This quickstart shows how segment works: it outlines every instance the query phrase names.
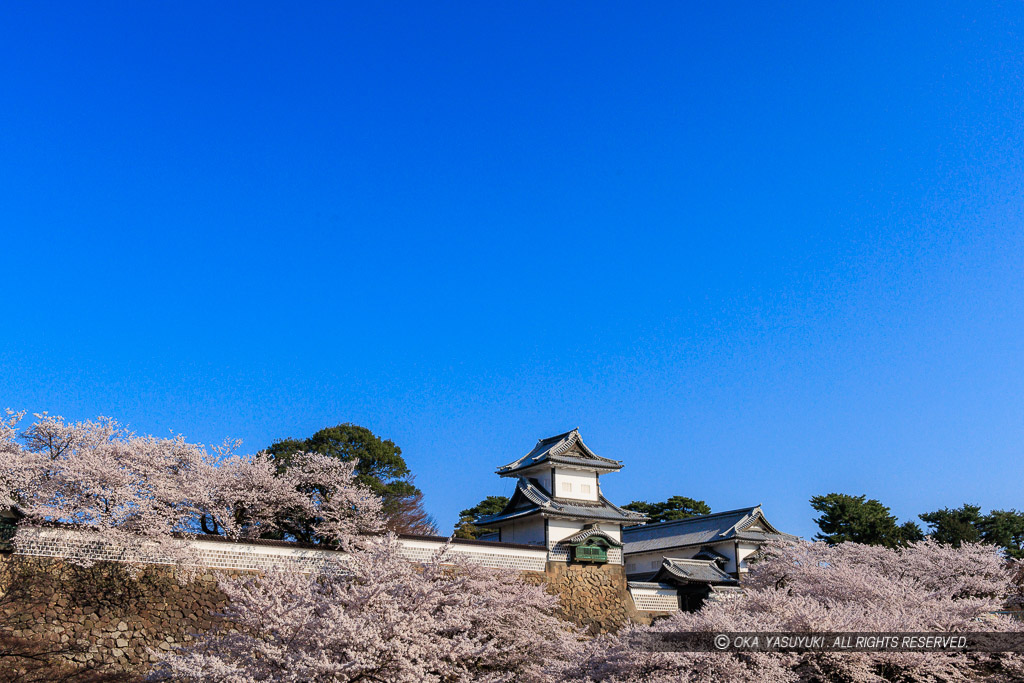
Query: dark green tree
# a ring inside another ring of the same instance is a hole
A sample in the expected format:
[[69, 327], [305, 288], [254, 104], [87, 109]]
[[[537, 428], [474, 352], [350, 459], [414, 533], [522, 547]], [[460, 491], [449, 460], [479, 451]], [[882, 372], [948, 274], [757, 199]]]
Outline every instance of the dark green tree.
[[634, 501], [624, 506], [624, 509], [636, 512], [640, 512], [648, 516], [650, 523], [678, 520], [700, 515], [711, 514], [711, 508], [702, 500], [698, 500], [683, 496], [672, 496], [663, 502], [653, 503], [648, 503], [644, 501]]
[[959, 548], [964, 543], [979, 543], [982, 539], [980, 528], [982, 517], [979, 506], [965, 504], [955, 509], [944, 508], [931, 512], [920, 514], [919, 518], [929, 526], [928, 535], [937, 542]]
[[[364, 427], [348, 423], [322, 429], [306, 439], [283, 439], [270, 446], [266, 451], [277, 461], [279, 472], [287, 470], [295, 454], [301, 452], [316, 452], [346, 461], [356, 460], [356, 479], [382, 498], [388, 528], [396, 532], [417, 533], [436, 533], [436, 528], [422, 507], [422, 492], [414, 485], [412, 475], [401, 454], [401, 449], [390, 440], [380, 438]], [[294, 518], [286, 520], [288, 530], [300, 540], [309, 542], [313, 541], [309, 520]]]
[[[1024, 559], [1024, 513], [1012, 510], [993, 510], [987, 515], [983, 516], [978, 525], [983, 541], [1002, 547], [1009, 556], [1019, 559]], [[1024, 572], [1020, 575], [1024, 578]]]
[[814, 539], [834, 545], [844, 542], [852, 542], [893, 547], [905, 545], [911, 540], [906, 537], [921, 533], [920, 529], [912, 522], [899, 527], [896, 517], [891, 514], [889, 508], [874, 499], [866, 499], [865, 495], [857, 496], [835, 493], [826, 495], [813, 497], [810, 501], [812, 507], [821, 514], [815, 521], [821, 530]]
[[918, 524], [912, 521], [908, 521], [898, 527], [901, 539], [901, 545], [905, 545], [923, 540], [925, 536], [924, 533]]
[[475, 539], [484, 534], [495, 532], [496, 529], [483, 528], [476, 526], [475, 521], [481, 517], [500, 513], [509, 502], [509, 498], [505, 496], [489, 496], [473, 507], [462, 510], [459, 514], [459, 520], [455, 528], [455, 536], [459, 538], [466, 538]]

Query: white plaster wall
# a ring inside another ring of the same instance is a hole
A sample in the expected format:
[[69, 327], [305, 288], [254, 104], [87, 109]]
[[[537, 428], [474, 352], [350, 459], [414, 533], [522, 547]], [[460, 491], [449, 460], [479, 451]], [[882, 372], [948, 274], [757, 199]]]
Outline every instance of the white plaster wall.
[[539, 471], [534, 475], [530, 475], [537, 479], [537, 480], [546, 491], [551, 492], [551, 472], [550, 468], [546, 468]]
[[584, 528], [583, 522], [572, 521], [568, 520], [550, 519], [548, 527], [548, 548], [552, 547], [560, 541], [578, 532]]
[[[549, 519], [548, 536], [549, 546], [552, 546], [558, 542], [580, 531], [588, 525], [582, 521], [576, 521], [553, 519]], [[600, 523], [597, 527], [617, 541], [621, 542], [621, 530], [620, 525], [613, 523]]]
[[661, 588], [639, 587], [630, 585], [629, 591], [637, 609], [643, 611], [679, 611], [679, 600], [677, 591], [670, 587]]
[[[548, 532], [548, 547], [553, 549], [551, 557], [552, 561], [562, 561], [568, 559], [564, 547], [560, 549], [554, 549], [556, 544], [564, 539], [577, 533], [589, 525], [582, 521], [576, 521], [553, 519], [549, 519]], [[597, 526], [616, 540], [620, 539], [621, 532], [618, 524], [605, 523]], [[608, 559], [609, 564], [623, 564], [621, 548], [609, 548]]]
[[617, 523], [599, 523], [598, 528], [617, 541], [621, 543], [621, 525]]
[[[545, 558], [546, 554], [543, 548], [532, 550], [513, 548], [503, 548], [499, 546], [483, 546], [472, 544], [460, 544], [454, 543], [449, 547], [453, 553], [484, 553], [499, 556], [520, 556], [532, 558]], [[421, 549], [435, 551], [445, 545], [445, 541], [426, 539], [415, 539], [401, 538], [398, 543], [405, 549]]]
[[[640, 573], [653, 573], [661, 566], [664, 555], [658, 551], [654, 553], [630, 554], [625, 557], [626, 568], [627, 574]], [[675, 555], [677, 558], [681, 555]]]
[[[308, 571], [318, 567], [344, 566], [345, 553], [327, 550], [273, 546], [258, 544], [217, 542], [199, 538], [187, 542], [196, 549], [195, 562], [202, 567], [263, 571], [273, 569]], [[18, 554], [41, 557], [57, 557], [115, 561], [124, 560], [121, 548], [105, 543], [94, 534], [58, 529], [22, 529], [19, 534], [21, 540]], [[547, 560], [548, 550], [541, 545], [535, 549], [509, 548], [471, 544], [452, 543], [448, 552], [484, 566], [533, 571], [543, 571]], [[430, 561], [441, 548], [447, 544], [444, 540], [403, 538], [399, 540], [403, 556], [412, 561], [423, 562]], [[166, 558], [142, 556], [137, 560], [157, 564], [166, 563]]]
[[[555, 483], [556, 489], [552, 493], [558, 497], [592, 501], [598, 501], [597, 486], [598, 482], [597, 473], [557, 468], [555, 474]], [[590, 489], [585, 492], [584, 487]]]
[[739, 543], [740, 572], [744, 573], [748, 571], [748, 564], [747, 559], [758, 550], [758, 546], [754, 544]]
[[[716, 544], [708, 544], [712, 549], [730, 559], [723, 568], [725, 572], [732, 574], [739, 572], [742, 573], [746, 571], [746, 568], [742, 561], [745, 556], [756, 550], [756, 546], [751, 546], [749, 551], [744, 553], [741, 545], [740, 552], [740, 565], [738, 571], [736, 560], [736, 546], [734, 541], [726, 541]], [[699, 552], [699, 548], [693, 548], [692, 554]]]
[[[711, 544], [710, 547], [717, 552], [729, 558], [724, 567], [724, 571], [731, 574], [737, 572], [736, 553], [735, 545], [732, 541], [729, 541], [717, 544]], [[699, 549], [694, 549], [693, 554], [699, 553]]]

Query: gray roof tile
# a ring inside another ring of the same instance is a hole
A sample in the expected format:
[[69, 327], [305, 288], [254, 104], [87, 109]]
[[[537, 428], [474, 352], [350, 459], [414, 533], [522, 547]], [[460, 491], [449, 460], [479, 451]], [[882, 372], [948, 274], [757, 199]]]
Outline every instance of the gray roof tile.
[[562, 540], [561, 543], [568, 544], [575, 544], [580, 543], [592, 536], [598, 536], [604, 539], [611, 545], [615, 547], [621, 547], [621, 543], [605, 532], [593, 525], [592, 525], [569, 537]]
[[725, 572], [712, 560], [664, 558], [661, 568], [647, 580], [651, 582], [667, 582], [719, 584], [736, 585], [738, 581]]
[[610, 471], [621, 469], [622, 462], [598, 456], [583, 443], [577, 428], [568, 432], [539, 440], [537, 444], [529, 453], [515, 461], [499, 468], [496, 473], [506, 476], [527, 468], [546, 462], [583, 466]]
[[[781, 533], [766, 521], [759, 505], [747, 508], [691, 517], [686, 519], [623, 528], [624, 553], [629, 554], [662, 550], [670, 548], [709, 544], [733, 539], [760, 542], [771, 539], [782, 538], [796, 539], [791, 535]], [[749, 531], [749, 526], [758, 526], [764, 531]]]
[[634, 523], [647, 519], [643, 514], [622, 509], [609, 501], [602, 495], [594, 502], [565, 500], [551, 497], [536, 481], [520, 477], [515, 491], [509, 503], [500, 514], [479, 518], [475, 524], [486, 526], [504, 521], [537, 513], [541, 513], [547, 516], [629, 523]]

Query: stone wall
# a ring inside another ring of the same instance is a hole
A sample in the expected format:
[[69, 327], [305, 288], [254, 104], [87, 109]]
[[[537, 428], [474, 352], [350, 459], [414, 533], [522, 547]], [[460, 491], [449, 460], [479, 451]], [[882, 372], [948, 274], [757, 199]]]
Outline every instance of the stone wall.
[[[135, 577], [128, 576], [124, 565], [116, 563], [99, 563], [89, 568], [80, 568], [57, 560], [0, 554], [0, 634], [23, 647], [45, 646], [79, 665], [116, 671], [145, 671], [156, 658], [149, 649], [167, 650], [192, 638], [189, 634], [210, 629], [216, 619], [210, 614], [221, 609], [226, 602], [211, 574], [201, 575], [188, 585], [180, 586], [163, 566], [150, 567]], [[12, 676], [0, 667], [0, 681]], [[48, 680], [44, 674], [35, 680]]]
[[548, 562], [544, 579], [548, 583], [549, 591], [560, 597], [560, 617], [584, 627], [592, 633], [602, 633], [616, 631], [628, 622], [648, 623], [648, 617], [637, 611], [629, 594], [624, 566], [620, 564], [603, 564]]
[[[48, 642], [77, 665], [143, 673], [157, 657], [149, 649], [168, 650], [191, 639], [191, 634], [213, 628], [216, 618], [210, 614], [223, 608], [225, 601], [212, 574], [204, 574], [185, 586], [179, 585], [166, 567], [150, 566], [135, 577], [128, 576], [125, 564], [100, 562], [89, 568], [80, 568], [57, 559], [0, 554], [0, 637], [9, 636], [21, 641]], [[628, 593], [624, 566], [549, 562], [544, 572], [523, 572], [528, 581], [548, 584], [548, 590], [560, 598], [560, 616], [595, 633], [614, 631], [629, 621], [646, 622], [646, 616], [636, 611]], [[6, 679], [0, 662], [0, 680]]]

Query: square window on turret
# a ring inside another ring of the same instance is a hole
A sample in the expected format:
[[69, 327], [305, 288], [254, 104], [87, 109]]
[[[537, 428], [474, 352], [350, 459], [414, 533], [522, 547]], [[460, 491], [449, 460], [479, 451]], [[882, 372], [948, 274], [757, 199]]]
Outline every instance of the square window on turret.
[[572, 484], [569, 482], [563, 482], [562, 485], [562, 492], [571, 492], [572, 490]]

